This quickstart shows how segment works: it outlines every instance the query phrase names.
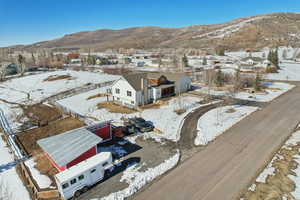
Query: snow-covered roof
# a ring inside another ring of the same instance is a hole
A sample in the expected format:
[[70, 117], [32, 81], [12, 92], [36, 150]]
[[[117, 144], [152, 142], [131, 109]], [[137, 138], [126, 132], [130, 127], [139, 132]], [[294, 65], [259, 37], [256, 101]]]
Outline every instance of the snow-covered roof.
[[107, 161], [111, 160], [111, 152], [102, 152], [86, 160], [79, 163], [80, 164], [75, 165], [70, 168], [63, 171], [55, 175], [56, 179], [61, 183], [65, 183], [64, 182], [69, 180], [76, 176], [77, 176], [86, 171], [98, 165]]
[[102, 141], [102, 139], [93, 133], [89, 131], [84, 127], [76, 129], [60, 134], [54, 136], [39, 140], [37, 142], [44, 151], [47, 152], [57, 165], [64, 166]]

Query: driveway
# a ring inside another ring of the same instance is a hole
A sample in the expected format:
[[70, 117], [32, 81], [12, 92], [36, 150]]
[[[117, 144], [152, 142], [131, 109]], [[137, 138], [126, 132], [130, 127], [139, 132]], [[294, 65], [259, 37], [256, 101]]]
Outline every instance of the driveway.
[[184, 199], [191, 200], [228, 200], [237, 199], [241, 193], [256, 176], [259, 170], [266, 165], [273, 152], [279, 148], [282, 144], [290, 135], [300, 120], [300, 88], [298, 86], [272, 102], [263, 109], [254, 113], [230, 129], [216, 140], [182, 164], [135, 197], [134, 199], [143, 200], [157, 199], [162, 200], [180, 200]]

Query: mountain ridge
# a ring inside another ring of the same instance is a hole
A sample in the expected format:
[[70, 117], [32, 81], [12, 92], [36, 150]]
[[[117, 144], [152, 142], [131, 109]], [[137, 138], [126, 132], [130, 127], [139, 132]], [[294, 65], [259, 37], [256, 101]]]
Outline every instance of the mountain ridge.
[[8, 48], [28, 50], [44, 48], [57, 49], [82, 49], [89, 48], [97, 50], [128, 48], [140, 49], [171, 48], [183, 48], [212, 49], [221, 46], [231, 50], [237, 49], [248, 48], [254, 49], [269, 46], [278, 46], [283, 45], [300, 46], [300, 13], [272, 13], [268, 14], [239, 18], [225, 23], [206, 25], [194, 25], [178, 28], [167, 28], [155, 26], [130, 27], [123, 29], [101, 29], [90, 31], [84, 31], [68, 34], [66, 34], [62, 37], [51, 40], [38, 42], [28, 45], [17, 45]]

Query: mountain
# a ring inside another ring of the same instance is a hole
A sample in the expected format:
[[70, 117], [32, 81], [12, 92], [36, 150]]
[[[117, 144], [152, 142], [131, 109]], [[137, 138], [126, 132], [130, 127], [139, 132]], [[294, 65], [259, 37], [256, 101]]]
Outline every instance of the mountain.
[[300, 13], [275, 13], [237, 19], [223, 24], [205, 25], [198, 25], [180, 28], [144, 27], [137, 27], [118, 30], [101, 29], [100, 30], [80, 32], [66, 35], [61, 38], [48, 41], [39, 42], [31, 45], [21, 46], [16, 46], [17, 49], [33, 49], [46, 48], [67, 49], [90, 48], [98, 50], [110, 49], [129, 48], [147, 49], [156, 48], [187, 48], [212, 49], [218, 46], [223, 46], [228, 49], [233, 50], [249, 48], [256, 49], [268, 46], [290, 45], [295, 46], [300, 46]]

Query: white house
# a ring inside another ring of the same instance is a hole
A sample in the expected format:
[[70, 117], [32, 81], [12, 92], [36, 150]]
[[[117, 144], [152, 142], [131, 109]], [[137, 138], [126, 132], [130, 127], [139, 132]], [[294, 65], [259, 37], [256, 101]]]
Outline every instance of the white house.
[[178, 94], [185, 92], [189, 90], [191, 86], [191, 79], [186, 75], [182, 73], [173, 73], [165, 74], [152, 72], [154, 73], [134, 73], [125, 75], [113, 83], [111, 91], [112, 91], [113, 100], [118, 103], [128, 107], [136, 107], [147, 104], [161, 98], [172, 96]]

